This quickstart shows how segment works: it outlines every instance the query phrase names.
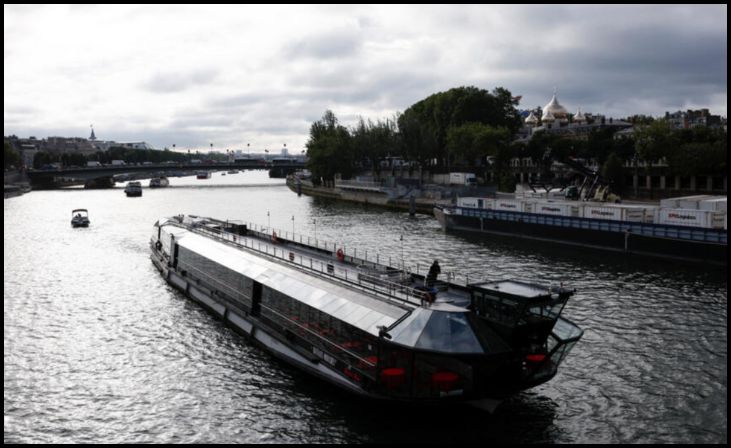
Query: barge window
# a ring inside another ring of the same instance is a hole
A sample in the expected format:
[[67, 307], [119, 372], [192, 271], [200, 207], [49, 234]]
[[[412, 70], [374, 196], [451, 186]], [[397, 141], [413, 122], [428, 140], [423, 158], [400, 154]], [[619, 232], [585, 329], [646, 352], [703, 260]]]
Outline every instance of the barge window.
[[469, 353], [483, 353], [483, 350], [468, 321], [465, 313], [433, 312], [426, 327], [417, 341], [416, 347], [446, 352]]

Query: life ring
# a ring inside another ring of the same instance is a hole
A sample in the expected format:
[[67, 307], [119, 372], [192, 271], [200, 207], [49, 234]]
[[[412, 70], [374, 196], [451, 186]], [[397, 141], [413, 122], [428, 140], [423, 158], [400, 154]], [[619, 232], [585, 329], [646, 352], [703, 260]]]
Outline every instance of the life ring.
[[273, 243], [277, 243], [278, 241], [276, 232], [272, 232], [272, 234], [271, 239]]
[[158, 240], [155, 244], [155, 247], [158, 251], [161, 250], [162, 246], [162, 243], [159, 241]]
[[337, 259], [342, 262], [343, 261], [345, 260], [345, 254], [342, 248], [339, 248], [336, 253]]

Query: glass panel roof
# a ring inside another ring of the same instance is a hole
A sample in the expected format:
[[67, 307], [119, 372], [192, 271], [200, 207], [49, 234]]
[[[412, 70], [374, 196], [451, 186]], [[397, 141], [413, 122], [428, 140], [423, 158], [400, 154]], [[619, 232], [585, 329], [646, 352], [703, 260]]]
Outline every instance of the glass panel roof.
[[414, 313], [389, 332], [393, 341], [403, 345], [442, 352], [461, 353], [485, 353], [472, 329], [463, 310], [459, 312], [450, 312], [424, 309], [414, 310]]
[[372, 297], [367, 294], [303, 272], [297, 269], [271, 261], [245, 250], [238, 249], [191, 232], [166, 225], [165, 230], [174, 229], [176, 239], [181, 246], [190, 250], [261, 283], [274, 290], [279, 291], [308, 305], [326, 312], [336, 318], [377, 336], [379, 326], [384, 325], [389, 326], [409, 312], [408, 309]]

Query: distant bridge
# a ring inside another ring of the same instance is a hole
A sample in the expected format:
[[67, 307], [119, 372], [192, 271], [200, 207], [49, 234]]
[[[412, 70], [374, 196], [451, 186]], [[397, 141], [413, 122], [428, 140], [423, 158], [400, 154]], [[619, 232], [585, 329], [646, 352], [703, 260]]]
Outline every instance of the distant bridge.
[[282, 162], [276, 162], [260, 160], [243, 161], [220, 163], [169, 163], [138, 165], [111, 165], [95, 167], [86, 167], [36, 170], [30, 169], [26, 172], [32, 186], [37, 189], [51, 189], [74, 185], [84, 185], [91, 188], [97, 187], [113, 187], [116, 178], [131, 179], [146, 179], [162, 175], [169, 176], [193, 175], [197, 171], [225, 171], [233, 169], [268, 170], [277, 177], [283, 177], [286, 173], [305, 168], [305, 162], [294, 161]]

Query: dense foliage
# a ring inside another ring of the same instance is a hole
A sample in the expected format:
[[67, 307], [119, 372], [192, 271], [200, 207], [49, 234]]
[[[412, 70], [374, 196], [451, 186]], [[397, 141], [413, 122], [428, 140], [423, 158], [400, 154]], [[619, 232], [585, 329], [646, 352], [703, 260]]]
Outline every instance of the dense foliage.
[[598, 162], [606, 176], [618, 185], [622, 183], [623, 167], [627, 161], [641, 161], [650, 168], [661, 162], [672, 175], [720, 175], [726, 171], [726, 130], [702, 127], [685, 130], [672, 130], [665, 120], [639, 115], [626, 118], [635, 126], [635, 136], [615, 138], [616, 127], [597, 127], [584, 138], [571, 138], [547, 132], [536, 133], [526, 142], [516, 143], [514, 137], [521, 124], [516, 101], [508, 90], [499, 87], [490, 92], [474, 87], [459, 87], [432, 95], [416, 103], [392, 118], [375, 122], [361, 118], [353, 128], [347, 128], [339, 124], [334, 112], [327, 110], [321, 120], [312, 124], [307, 148], [310, 168], [317, 182], [331, 182], [337, 173], [347, 178], [367, 168], [377, 177], [396, 159], [401, 166], [426, 169], [432, 172], [469, 171], [477, 173], [485, 180], [508, 188], [515, 181], [509, 163], [512, 158], [530, 158], [535, 163], [549, 165], [552, 160], [561, 161], [568, 157]]

